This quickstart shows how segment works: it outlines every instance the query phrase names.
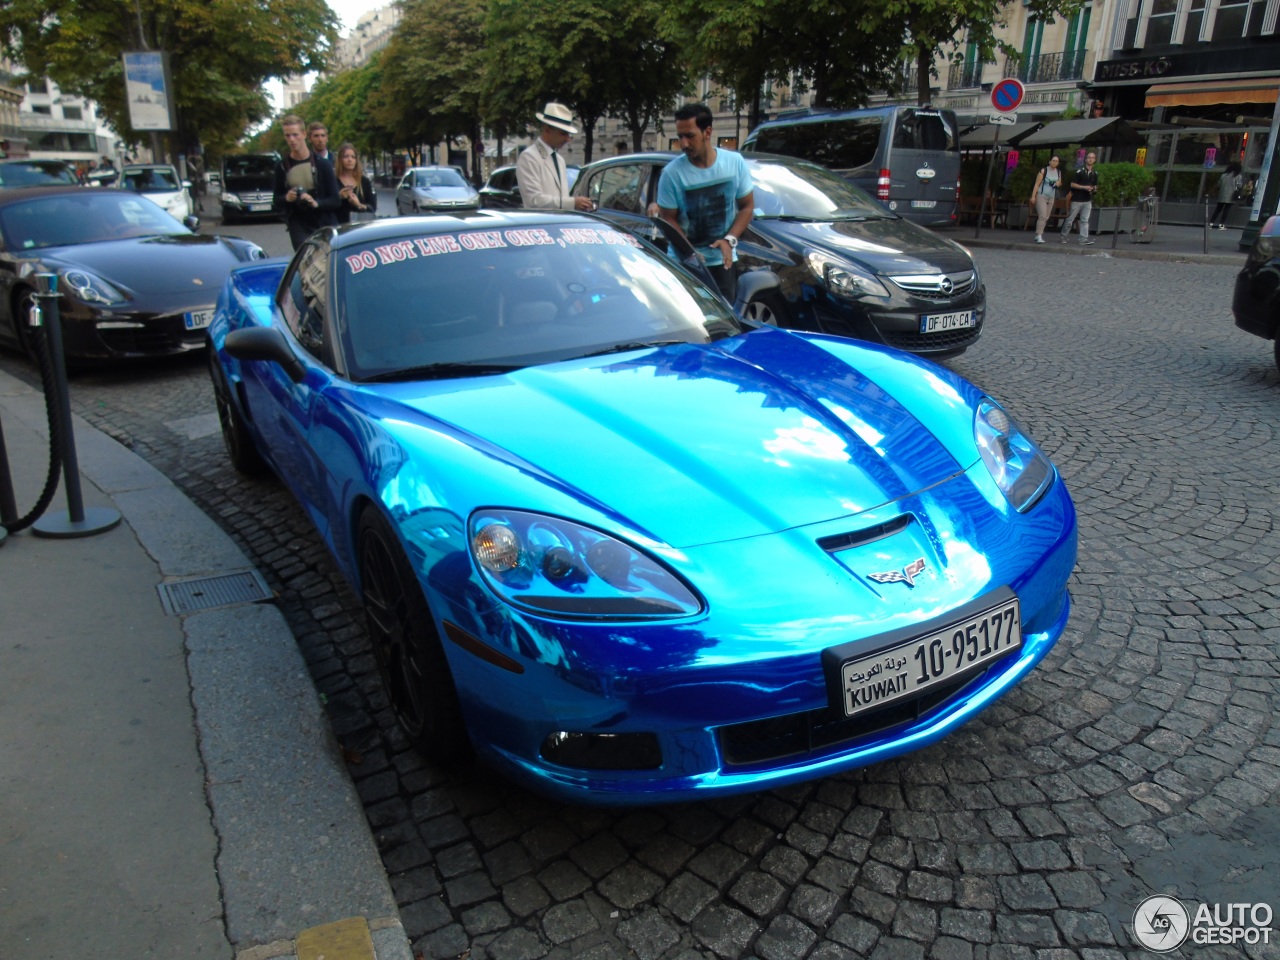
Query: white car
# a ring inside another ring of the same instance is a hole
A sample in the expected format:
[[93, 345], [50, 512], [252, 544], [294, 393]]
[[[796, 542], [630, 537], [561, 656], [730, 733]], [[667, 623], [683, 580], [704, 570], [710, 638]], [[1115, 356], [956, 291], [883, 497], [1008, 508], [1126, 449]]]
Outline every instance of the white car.
[[181, 179], [175, 167], [165, 164], [130, 164], [124, 166], [116, 184], [119, 188], [142, 194], [180, 221], [194, 213], [194, 207], [190, 191], [190, 183]]

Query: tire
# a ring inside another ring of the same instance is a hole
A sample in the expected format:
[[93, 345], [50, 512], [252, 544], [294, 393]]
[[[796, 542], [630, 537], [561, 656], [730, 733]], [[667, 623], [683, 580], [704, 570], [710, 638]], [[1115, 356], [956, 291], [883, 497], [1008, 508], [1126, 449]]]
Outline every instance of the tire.
[[376, 661], [393, 710], [404, 733], [421, 755], [437, 763], [452, 765], [471, 757], [471, 749], [452, 676], [433, 618], [416, 575], [387, 519], [375, 507], [364, 509], [357, 527], [357, 554], [367, 626]]
[[1274, 344], [1274, 353], [1277, 369], [1280, 370], [1280, 330], [1277, 330], [1277, 335], [1273, 342]]
[[755, 297], [744, 306], [743, 313], [746, 318], [769, 325], [779, 327], [789, 327], [789, 315], [778, 297], [772, 293], [766, 292]]
[[229, 385], [219, 364], [215, 349], [210, 345], [207, 349], [216, 408], [225, 449], [229, 460], [236, 471], [249, 478], [259, 478], [269, 473], [269, 467], [258, 451], [250, 434], [230, 394]]

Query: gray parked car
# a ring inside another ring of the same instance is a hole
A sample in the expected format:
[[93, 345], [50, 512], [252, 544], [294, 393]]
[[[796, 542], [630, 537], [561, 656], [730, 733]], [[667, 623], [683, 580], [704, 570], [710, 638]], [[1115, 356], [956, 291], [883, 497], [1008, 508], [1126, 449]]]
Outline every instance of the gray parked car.
[[441, 166], [411, 167], [405, 173], [396, 189], [395, 199], [397, 211], [401, 215], [428, 212], [445, 212], [463, 209], [476, 209], [480, 207], [480, 194], [454, 167]]

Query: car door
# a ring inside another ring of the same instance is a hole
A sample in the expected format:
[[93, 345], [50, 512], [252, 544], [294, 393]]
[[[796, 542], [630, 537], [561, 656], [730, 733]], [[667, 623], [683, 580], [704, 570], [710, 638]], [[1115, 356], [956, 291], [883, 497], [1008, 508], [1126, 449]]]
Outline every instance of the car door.
[[396, 197], [397, 212], [402, 215], [413, 210], [413, 188], [415, 181], [415, 171], [411, 170], [405, 173], [397, 188]]
[[622, 228], [651, 240], [658, 239], [650, 223], [647, 208], [652, 199], [657, 177], [654, 163], [638, 160], [610, 165], [593, 174], [585, 189], [586, 194], [595, 202], [599, 215]]
[[277, 362], [247, 361], [241, 363], [246, 405], [261, 434], [281, 479], [288, 485], [320, 531], [328, 540], [330, 507], [328, 500], [327, 469], [311, 444], [315, 418], [324, 406], [323, 396], [334, 379], [328, 306], [331, 288], [328, 233], [322, 232], [309, 239], [295, 256], [277, 291], [273, 314], [305, 369], [304, 379], [296, 383]]

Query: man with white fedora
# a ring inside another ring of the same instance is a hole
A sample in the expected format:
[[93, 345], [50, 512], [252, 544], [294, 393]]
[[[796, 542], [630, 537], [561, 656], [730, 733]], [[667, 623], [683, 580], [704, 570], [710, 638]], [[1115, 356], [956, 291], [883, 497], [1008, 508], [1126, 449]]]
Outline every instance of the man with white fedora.
[[548, 102], [543, 112], [535, 114], [541, 125], [540, 136], [534, 143], [521, 152], [517, 162], [517, 179], [524, 208], [529, 209], [590, 211], [595, 207], [588, 197], [570, 197], [566, 166], [557, 152], [579, 131], [572, 123], [572, 113], [566, 105], [556, 102]]

